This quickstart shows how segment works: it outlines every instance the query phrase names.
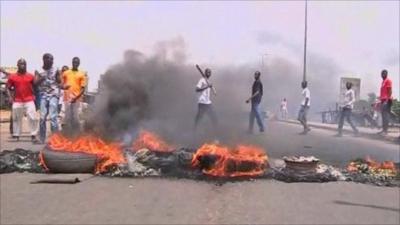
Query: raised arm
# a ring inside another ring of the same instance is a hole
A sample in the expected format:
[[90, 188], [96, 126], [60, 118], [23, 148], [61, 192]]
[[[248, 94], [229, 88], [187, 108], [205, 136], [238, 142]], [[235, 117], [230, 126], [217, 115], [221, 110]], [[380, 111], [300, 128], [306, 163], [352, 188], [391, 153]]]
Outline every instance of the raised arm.
[[250, 98], [246, 100], [246, 103], [249, 103], [250, 100], [257, 96], [260, 92], [260, 90], [257, 90]]
[[10, 74], [9, 72], [5, 71], [5, 69], [4, 68], [0, 68], [0, 72], [6, 75], [7, 78]]

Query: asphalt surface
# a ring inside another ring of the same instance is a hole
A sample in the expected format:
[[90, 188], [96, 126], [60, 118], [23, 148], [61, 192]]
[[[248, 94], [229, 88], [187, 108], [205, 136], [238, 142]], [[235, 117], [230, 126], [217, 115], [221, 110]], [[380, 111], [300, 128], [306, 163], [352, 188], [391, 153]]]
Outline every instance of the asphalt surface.
[[295, 183], [289, 184], [271, 180], [263, 180], [229, 183], [219, 186], [207, 182], [188, 180], [147, 178], [143, 179], [110, 178], [96, 177], [74, 185], [48, 184], [29, 184], [29, 182], [47, 176], [42, 174], [5, 174], [1, 176], [1, 224], [250, 224], [400, 224], [399, 188], [386, 188], [354, 183], [339, 182], [318, 184], [312, 183]]
[[[283, 224], [400, 224], [400, 189], [345, 182], [317, 183], [285, 183], [272, 180], [262, 180], [224, 183], [221, 187], [209, 182], [180, 179], [152, 178], [136, 179], [95, 177], [74, 185], [50, 184], [29, 184], [34, 180], [50, 176], [44, 174], [14, 173], [0, 175], [1, 198], [0, 224], [219, 224], [224, 223]], [[245, 135], [232, 132], [231, 137], [237, 135], [237, 142], [246, 142], [263, 146], [271, 158], [279, 158], [285, 155], [313, 155], [330, 164], [344, 165], [351, 159], [368, 155], [378, 160], [388, 160], [399, 161], [399, 145], [387, 142], [347, 136], [340, 138], [333, 137], [335, 132], [317, 129], [313, 130], [307, 136], [299, 135], [301, 126], [276, 122], [268, 124], [267, 132], [263, 134]], [[7, 132], [2, 128], [2, 150], [20, 147], [38, 150], [43, 146], [33, 146], [28, 142], [9, 142]], [[88, 179], [91, 175], [71, 175]], [[67, 175], [56, 175], [63, 177]]]

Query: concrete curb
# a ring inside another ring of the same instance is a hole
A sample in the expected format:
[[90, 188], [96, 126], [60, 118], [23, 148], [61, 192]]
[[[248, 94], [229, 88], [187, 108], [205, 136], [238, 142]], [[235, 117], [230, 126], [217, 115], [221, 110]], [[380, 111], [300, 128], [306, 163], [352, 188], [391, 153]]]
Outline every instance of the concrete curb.
[[[394, 143], [400, 143], [400, 138], [398, 137], [386, 135], [386, 136], [381, 135], [377, 134], [360, 131], [360, 137], [372, 139], [377, 140], [386, 141]], [[316, 124], [311, 122], [307, 124], [313, 128], [315, 128], [329, 130], [337, 132], [337, 128], [320, 124]], [[294, 124], [296, 124], [300, 125], [301, 124], [297, 121], [293, 120], [276, 120], [279, 122]], [[344, 127], [343, 129], [343, 133], [350, 134], [354, 133], [353, 132], [351, 129]]]

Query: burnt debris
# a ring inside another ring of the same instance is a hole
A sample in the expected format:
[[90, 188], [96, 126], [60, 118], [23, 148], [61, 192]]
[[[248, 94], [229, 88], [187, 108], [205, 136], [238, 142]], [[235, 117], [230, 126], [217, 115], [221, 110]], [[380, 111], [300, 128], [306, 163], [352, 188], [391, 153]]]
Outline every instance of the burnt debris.
[[0, 174], [4, 173], [19, 172], [44, 173], [47, 171], [40, 165], [39, 152], [35, 152], [18, 148], [12, 151], [8, 150], [0, 151]]
[[[378, 186], [393, 186], [400, 187], [400, 176], [398, 172], [395, 176], [387, 176], [383, 174], [379, 174], [369, 173], [365, 171], [349, 171], [320, 163], [315, 169], [305, 168], [298, 168], [288, 167], [283, 164], [279, 166], [268, 167], [263, 175], [248, 177], [215, 177], [204, 174], [203, 170], [211, 167], [216, 160], [215, 156], [202, 156], [199, 167], [194, 168], [191, 164], [195, 149], [181, 148], [174, 151], [168, 152], [160, 152], [143, 149], [136, 151], [129, 149], [124, 150], [125, 163], [109, 166], [106, 171], [100, 174], [100, 176], [119, 177], [169, 177], [193, 179], [222, 182], [239, 181], [253, 179], [273, 179], [285, 182], [316, 182], [347, 181], [377, 185]], [[21, 149], [16, 149], [12, 151], [7, 150], [0, 152], [0, 174], [5, 173], [19, 172], [46, 173], [46, 170], [41, 166], [40, 161], [39, 152]], [[240, 162], [239, 164], [232, 162], [227, 169], [238, 171], [244, 171], [254, 166], [249, 162]], [[396, 164], [399, 172], [399, 164]]]

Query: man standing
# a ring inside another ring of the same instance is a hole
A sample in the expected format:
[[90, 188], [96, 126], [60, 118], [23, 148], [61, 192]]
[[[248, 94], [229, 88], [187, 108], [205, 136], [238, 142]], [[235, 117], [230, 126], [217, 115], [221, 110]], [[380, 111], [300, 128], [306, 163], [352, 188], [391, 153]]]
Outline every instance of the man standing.
[[207, 114], [210, 118], [214, 126], [214, 128], [217, 124], [217, 118], [212, 106], [212, 103], [210, 97], [210, 91], [213, 86], [212, 85], [208, 80], [211, 76], [211, 71], [208, 67], [205, 71], [204, 77], [201, 78], [198, 82], [196, 86], [196, 91], [198, 94], [198, 110], [195, 119], [195, 129], [197, 128], [198, 124], [198, 123], [204, 115], [205, 114]]
[[378, 133], [386, 135], [388, 131], [389, 123], [389, 119], [391, 114], [392, 96], [392, 81], [388, 78], [388, 74], [387, 70], [382, 70], [381, 75], [383, 81], [382, 82], [380, 92], [381, 109], [382, 119], [382, 131]]
[[38, 87], [40, 95], [40, 132], [40, 139], [41, 143], [44, 143], [46, 138], [46, 124], [47, 116], [50, 115], [51, 132], [58, 132], [57, 114], [58, 116], [58, 106], [60, 91], [60, 86], [61, 82], [60, 77], [60, 71], [53, 67], [53, 63], [54, 59], [50, 53], [45, 53], [43, 56], [43, 64], [41, 72], [35, 71], [35, 77]]
[[[19, 59], [17, 63], [18, 70], [16, 74], [12, 74], [8, 77], [7, 86], [7, 92], [9, 96], [10, 101], [12, 105], [12, 115], [13, 133], [13, 137], [18, 141], [21, 134], [22, 126], [22, 120], [25, 114], [27, 115], [30, 127], [31, 137], [32, 142], [36, 142], [36, 128], [37, 122], [35, 118], [35, 106], [34, 102], [35, 98], [33, 91], [34, 80], [34, 76], [26, 71], [26, 61], [23, 59]], [[11, 89], [13, 89], [13, 93], [11, 93]]]
[[338, 127], [338, 134], [335, 136], [341, 137], [343, 128], [344, 120], [345, 118], [352, 128], [355, 135], [359, 135], [359, 132], [351, 120], [352, 108], [353, 110], [355, 99], [355, 94], [353, 89], [352, 88], [352, 83], [347, 81], [346, 86], [347, 89], [344, 95], [344, 102], [341, 108], [341, 112]]
[[281, 119], [286, 120], [287, 118], [288, 111], [287, 108], [287, 101], [285, 97], [281, 103], [280, 107], [281, 113]]
[[[58, 106], [58, 122], [59, 128], [61, 131], [64, 125], [65, 110], [64, 97], [64, 90], [61, 86], [60, 95]], [[61, 70], [61, 77], [63, 77], [64, 72], [70, 69], [69, 68], [69, 67], [65, 65], [64, 65]]]
[[303, 89], [302, 93], [303, 99], [301, 103], [301, 107], [298, 114], [298, 119], [303, 126], [303, 132], [299, 133], [304, 135], [311, 131], [307, 124], [307, 114], [310, 107], [310, 92], [307, 86], [307, 81], [302, 81], [301, 86]]
[[72, 59], [72, 69], [63, 72], [62, 77], [62, 84], [64, 91], [65, 120], [64, 123], [66, 129], [70, 132], [79, 131], [80, 127], [79, 118], [79, 113], [81, 106], [81, 100], [85, 90], [86, 82], [86, 74], [78, 69], [80, 64], [80, 60], [77, 56]]
[[251, 108], [249, 122], [249, 128], [248, 132], [251, 134], [253, 133], [254, 119], [256, 119], [259, 127], [259, 132], [264, 132], [264, 126], [263, 121], [260, 110], [260, 103], [262, 98], [263, 92], [263, 86], [261, 80], [260, 82], [260, 77], [261, 73], [257, 70], [254, 75], [255, 80], [252, 86], [252, 95], [248, 100], [247, 98], [246, 103], [249, 103], [251, 100]]

